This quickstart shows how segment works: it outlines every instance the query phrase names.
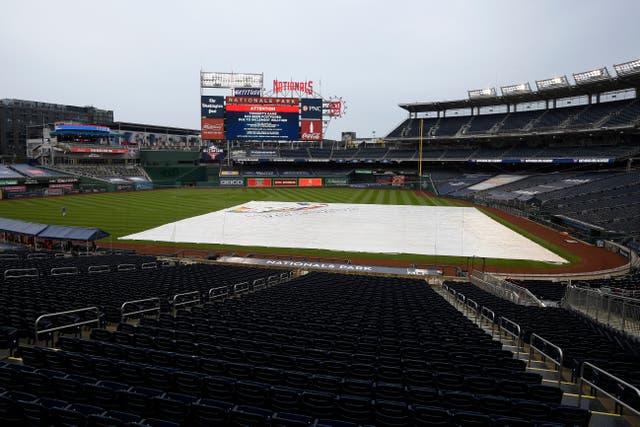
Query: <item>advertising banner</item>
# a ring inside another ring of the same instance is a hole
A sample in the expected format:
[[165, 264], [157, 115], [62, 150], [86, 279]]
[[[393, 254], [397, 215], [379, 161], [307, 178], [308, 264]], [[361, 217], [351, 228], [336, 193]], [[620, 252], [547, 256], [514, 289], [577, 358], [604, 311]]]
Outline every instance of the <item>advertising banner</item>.
[[260, 97], [262, 94], [262, 89], [260, 88], [234, 88], [233, 91], [234, 96], [238, 97], [239, 96], [243, 96]]
[[19, 186], [5, 186], [0, 189], [6, 192], [26, 192], [26, 186], [22, 185], [17, 185]]
[[49, 184], [48, 188], [63, 188], [72, 189], [74, 185], [73, 183], [52, 183], [54, 184]]
[[301, 119], [311, 119], [322, 120], [323, 110], [323, 99], [302, 98], [301, 101]]
[[245, 97], [226, 97], [226, 117], [225, 122], [226, 138], [230, 140], [297, 140], [299, 136], [299, 98], [267, 98]]
[[322, 185], [322, 179], [320, 178], [300, 178], [299, 181], [298, 185], [301, 187], [321, 187]]
[[206, 118], [224, 118], [224, 96], [201, 96], [201, 117]]
[[297, 180], [294, 178], [285, 178], [283, 179], [274, 179], [273, 182], [273, 186], [276, 187], [293, 187], [297, 186]]
[[322, 141], [322, 120], [307, 120], [303, 119], [301, 122], [301, 130], [300, 139], [304, 141]]
[[272, 182], [271, 178], [248, 178], [247, 181], [247, 186], [250, 187], [271, 187], [271, 182]]
[[245, 183], [244, 184], [244, 179], [239, 177], [235, 177], [237, 178], [220, 178], [220, 186], [229, 187], [244, 187]]
[[93, 148], [86, 148], [72, 147], [69, 152], [76, 153], [93, 153], [114, 154], [125, 154], [130, 153], [128, 149]]
[[332, 177], [328, 178], [325, 178], [325, 185], [328, 186], [345, 186], [349, 184], [347, 178], [345, 177]]
[[220, 118], [201, 118], [201, 138], [204, 140], [224, 140], [224, 119]]

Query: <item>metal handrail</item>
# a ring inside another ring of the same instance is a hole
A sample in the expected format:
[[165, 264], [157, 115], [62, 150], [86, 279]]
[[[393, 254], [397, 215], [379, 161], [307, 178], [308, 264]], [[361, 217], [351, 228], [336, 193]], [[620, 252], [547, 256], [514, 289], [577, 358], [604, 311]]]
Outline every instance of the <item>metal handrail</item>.
[[266, 288], [266, 282], [265, 278], [259, 278], [261, 279], [256, 279], [252, 282], [252, 286], [254, 291], [259, 290]]
[[[529, 354], [528, 365], [531, 366], [531, 362], [533, 357], [534, 350], [535, 350], [547, 359], [551, 360], [553, 364], [557, 366], [558, 378], [558, 385], [560, 386], [562, 379], [562, 370], [564, 357], [563, 354], [563, 350], [558, 346], [545, 339], [534, 333], [532, 333], [530, 339], [530, 349]], [[554, 359], [554, 356], [550, 355], [547, 350], [549, 348], [555, 350], [557, 354], [557, 359]], [[540, 341], [544, 346], [537, 346], [536, 341]]]
[[[516, 323], [504, 317], [499, 317], [499, 330], [500, 334], [504, 333], [512, 337], [516, 346], [517, 351], [515, 356], [518, 357], [520, 352], [521, 344], [521, 330], [520, 326]], [[505, 327], [505, 325], [513, 327], [516, 331], [512, 331]]]
[[117, 271], [131, 271], [136, 270], [136, 268], [135, 264], [119, 264], [117, 267]]
[[39, 252], [34, 252], [36, 253], [31, 253], [27, 254], [26, 259], [41, 259], [48, 258], [48, 254], [47, 253]]
[[466, 297], [465, 295], [461, 293], [457, 293], [456, 298], [458, 305], [466, 305]]
[[483, 306], [481, 309], [480, 314], [481, 321], [483, 319], [487, 321], [491, 324], [491, 335], [493, 338], [496, 323], [495, 320], [495, 313], [487, 307]]
[[93, 265], [88, 267], [88, 273], [91, 274], [109, 272], [111, 272], [111, 266], [109, 265]]
[[157, 262], [147, 262], [141, 264], [141, 268], [142, 270], [149, 269], [157, 269], [158, 267], [158, 266]]
[[279, 284], [279, 279], [277, 275], [271, 275], [273, 276], [268, 276], [267, 281], [268, 286], [270, 287]]
[[477, 302], [470, 298], [467, 298], [466, 301], [466, 307], [474, 313], [474, 319], [476, 319], [478, 315], [479, 310], [479, 306]]
[[[79, 326], [87, 324], [94, 323], [100, 324], [100, 312], [98, 307], [92, 306], [84, 308], [66, 311], [46, 314], [40, 316], [35, 320], [34, 327], [34, 342], [37, 343], [39, 334], [65, 329], [70, 327]], [[52, 317], [81, 312], [85, 311], [96, 311], [96, 319], [83, 321], [65, 325], [55, 327], [42, 330], [38, 331], [38, 324], [42, 319]]]
[[[122, 304], [120, 308], [122, 321], [124, 321], [128, 317], [133, 315], [155, 311], [159, 313], [161, 308], [160, 301], [160, 297], [153, 297], [149, 298], [137, 300], [127, 301]], [[154, 301], [158, 302], [156, 306], [145, 309], [129, 312], [124, 312], [126, 306], [139, 303], [146, 302], [150, 302]]]
[[[234, 295], [237, 294], [239, 294], [245, 292], [249, 290], [249, 282], [240, 282], [233, 285], [233, 291]], [[239, 287], [244, 286], [241, 288]]]
[[49, 271], [51, 276], [74, 275], [78, 275], [79, 271], [78, 267], [73, 266], [69, 266], [67, 267], [61, 267], [53, 268]]
[[18, 254], [14, 253], [0, 253], [0, 260], [10, 260], [19, 259], [19, 258]]
[[[215, 287], [210, 289], [208, 293], [209, 297], [210, 300], [215, 299], [221, 296], [228, 297], [229, 293], [229, 289], [228, 286], [222, 286], [218, 287]], [[217, 292], [218, 290], [222, 290], [223, 288], [224, 292]]]
[[289, 274], [287, 273], [281, 273], [280, 276], [280, 283], [284, 283], [290, 280], [291, 279]]
[[579, 389], [578, 400], [578, 407], [581, 407], [583, 383], [603, 393], [620, 405], [629, 409], [637, 415], [640, 415], [640, 408], [635, 408], [624, 402], [620, 396], [621, 395], [614, 395], [609, 391], [606, 390], [594, 382], [585, 378], [584, 373], [585, 367], [591, 368], [599, 374], [602, 374], [615, 381], [617, 389], [620, 394], [624, 391], [631, 391], [634, 393], [638, 400], [640, 400], [640, 389], [617, 377], [601, 369], [589, 362], [584, 362], [581, 364], [580, 375], [578, 382]]
[[[10, 278], [31, 277], [39, 277], [39, 270], [36, 268], [29, 268], [25, 269], [11, 269], [5, 270], [4, 275], [4, 279]], [[11, 273], [25, 273], [23, 274], [13, 274]]]
[[[194, 291], [190, 292], [176, 294], [174, 295], [171, 301], [171, 303], [174, 308], [188, 304], [195, 303], [199, 303], [201, 299], [200, 296], [200, 292], [198, 291]], [[195, 298], [185, 301], [178, 303], [177, 300], [182, 297], [186, 297], [184, 296], [195, 296]]]

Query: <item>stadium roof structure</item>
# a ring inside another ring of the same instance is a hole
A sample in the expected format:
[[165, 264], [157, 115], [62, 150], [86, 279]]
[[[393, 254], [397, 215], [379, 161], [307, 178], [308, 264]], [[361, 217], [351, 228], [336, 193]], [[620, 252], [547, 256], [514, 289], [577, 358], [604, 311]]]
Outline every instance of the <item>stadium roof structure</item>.
[[51, 225], [44, 224], [12, 219], [0, 218], [0, 231], [5, 232], [21, 234], [41, 238], [60, 240], [87, 241], [94, 241], [108, 236], [111, 234], [98, 228], [91, 228], [67, 226]]
[[603, 79], [595, 81], [571, 85], [551, 89], [539, 90], [527, 93], [517, 93], [499, 96], [483, 97], [468, 99], [444, 101], [409, 103], [402, 103], [398, 105], [410, 113], [430, 112], [479, 107], [516, 104], [589, 95], [600, 93], [633, 88], [640, 88], [640, 73]]

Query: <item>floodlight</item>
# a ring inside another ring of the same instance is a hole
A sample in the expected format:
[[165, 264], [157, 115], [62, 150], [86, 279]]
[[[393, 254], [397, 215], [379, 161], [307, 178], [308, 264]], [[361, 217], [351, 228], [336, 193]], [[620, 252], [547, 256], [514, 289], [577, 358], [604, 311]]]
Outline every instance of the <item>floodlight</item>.
[[201, 72], [201, 88], [228, 88], [232, 89], [240, 87], [241, 88], [263, 88], [263, 74], [237, 73]]
[[481, 98], [496, 97], [497, 95], [496, 88], [494, 87], [492, 88], [486, 88], [482, 89], [470, 90], [468, 92], [468, 96], [470, 99]]
[[536, 86], [539, 91], [543, 90], [547, 90], [559, 88], [569, 87], [569, 83], [566, 76], [557, 76], [559, 77], [550, 78], [536, 81]]
[[625, 63], [614, 65], [614, 69], [619, 76], [623, 76], [640, 73], [640, 59], [635, 60], [631, 61]]
[[593, 70], [579, 73], [574, 73], [573, 76], [576, 84], [581, 84], [593, 82], [597, 81], [610, 80], [610, 75], [606, 67], [597, 69]]
[[531, 93], [531, 88], [529, 82], [517, 84], [514, 85], [504, 86], [501, 87], [501, 92], [503, 96], [508, 95], [520, 94], [527, 93]]

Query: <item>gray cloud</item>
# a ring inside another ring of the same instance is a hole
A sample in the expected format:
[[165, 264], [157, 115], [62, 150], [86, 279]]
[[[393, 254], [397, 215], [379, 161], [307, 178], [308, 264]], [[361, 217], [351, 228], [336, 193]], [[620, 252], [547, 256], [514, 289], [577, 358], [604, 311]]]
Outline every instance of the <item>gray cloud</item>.
[[406, 116], [397, 103], [465, 98], [467, 89], [518, 83], [610, 65], [640, 57], [638, 50], [640, 3], [634, 0], [594, 1], [560, 0], [409, 1], [381, 2], [352, 0], [315, 2], [246, 0], [241, 2], [201, 1], [112, 1], [101, 3], [71, 0], [53, 2], [28, 0], [3, 4], [3, 23], [0, 27], [0, 97], [29, 99], [114, 109], [117, 120], [199, 128], [198, 71], [263, 72], [268, 85], [274, 78], [322, 81], [321, 89], [323, 96], [341, 96], [348, 102], [347, 116], [330, 124], [329, 137], [337, 138], [341, 131], [354, 130], [361, 136], [384, 135]]

